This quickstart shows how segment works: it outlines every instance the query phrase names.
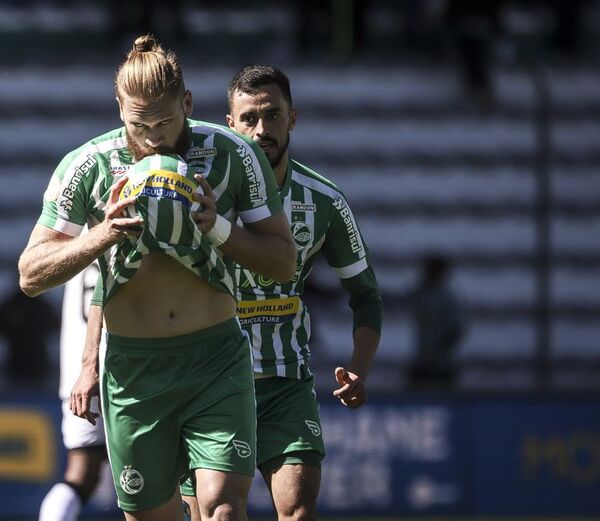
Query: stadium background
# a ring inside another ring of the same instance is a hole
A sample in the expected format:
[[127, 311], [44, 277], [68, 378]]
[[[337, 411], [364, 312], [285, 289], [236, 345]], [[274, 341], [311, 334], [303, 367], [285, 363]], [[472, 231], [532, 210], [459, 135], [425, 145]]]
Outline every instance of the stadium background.
[[[6, 0], [0, 8], [0, 234], [0, 320], [4, 334], [0, 348], [0, 519], [34, 518], [41, 498], [60, 474], [64, 461], [59, 432], [57, 328], [47, 317], [60, 309], [61, 289], [34, 300], [16, 298], [16, 262], [37, 216], [48, 177], [63, 154], [87, 139], [120, 124], [112, 90], [113, 73], [134, 36], [150, 28], [181, 56], [187, 84], [195, 96], [195, 118], [223, 122], [226, 83], [242, 65], [261, 62], [280, 66], [289, 75], [300, 120], [292, 137], [292, 156], [342, 185], [371, 249], [387, 312], [381, 346], [369, 380], [370, 405], [358, 411], [346, 411], [330, 399], [333, 368], [347, 360], [350, 350], [350, 312], [335, 276], [322, 264], [315, 269], [309, 295], [314, 322], [313, 358], [329, 455], [325, 463], [320, 508], [324, 515], [346, 518], [352, 516], [557, 518], [600, 518], [600, 248], [600, 1], [331, 0], [326, 2], [228, 1], [127, 2]], [[414, 391], [407, 384], [406, 372], [415, 354], [416, 339], [404, 297], [417, 281], [423, 255], [441, 254], [453, 262], [452, 283], [468, 315], [466, 332], [457, 349], [458, 375], [455, 388]], [[43, 360], [43, 375], [11, 374], [10, 352], [15, 347], [28, 355], [31, 367]], [[254, 516], [267, 516], [270, 509], [263, 485], [257, 479], [250, 506]], [[112, 517], [110, 487], [86, 511], [90, 517]], [[12, 345], [7, 331], [21, 320], [20, 341]], [[45, 352], [37, 346], [36, 335], [48, 331]]]

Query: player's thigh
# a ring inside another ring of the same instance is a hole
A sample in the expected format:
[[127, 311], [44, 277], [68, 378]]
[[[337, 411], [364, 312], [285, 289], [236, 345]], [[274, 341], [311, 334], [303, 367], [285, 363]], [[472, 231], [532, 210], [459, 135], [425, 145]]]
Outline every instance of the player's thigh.
[[[75, 416], [69, 408], [69, 399], [62, 400], [62, 420], [61, 427], [64, 447], [68, 450], [91, 446], [105, 445], [104, 423], [102, 416], [98, 417], [94, 426], [85, 419]], [[99, 413], [99, 401], [98, 397], [93, 397], [90, 406], [91, 410], [96, 413]]]
[[183, 393], [180, 375], [187, 363], [188, 351], [183, 349], [177, 352], [167, 349], [168, 340], [153, 351], [149, 339], [126, 339], [127, 347], [122, 347], [125, 341], [118, 337], [109, 341], [102, 380], [103, 410], [107, 433], [107, 447], [120, 508], [127, 512], [136, 512], [156, 509], [168, 504], [176, 490], [179, 479], [187, 470], [181, 439], [180, 411]]
[[218, 354], [212, 361], [214, 369], [206, 372], [206, 376], [202, 381], [204, 388], [188, 405], [182, 412], [184, 419], [181, 435], [186, 451], [190, 469], [209, 469], [222, 472], [243, 474], [252, 477], [256, 467], [256, 410], [254, 388], [249, 345], [246, 337], [239, 333], [220, 342]]
[[182, 495], [182, 500], [185, 505], [184, 509], [186, 517], [191, 521], [201, 521], [201, 516], [197, 499], [195, 496]]
[[250, 476], [233, 472], [225, 472], [208, 469], [196, 469], [195, 473], [196, 481], [196, 493], [201, 515], [204, 517], [210, 517], [214, 516], [216, 512], [231, 512], [230, 519], [245, 519], [246, 506], [248, 493], [251, 485], [252, 477]]
[[126, 521], [163, 521], [167, 520], [172, 521], [183, 521], [183, 509], [181, 503], [181, 498], [178, 491], [176, 491], [172, 498], [166, 503], [156, 508], [134, 512], [124, 512]]
[[68, 450], [67, 455], [67, 463], [64, 476], [66, 482], [73, 484], [84, 489], [93, 489], [97, 485], [99, 478], [101, 469], [106, 460], [106, 447], [103, 445], [99, 446], [86, 447]]
[[316, 503], [320, 487], [321, 471], [318, 467], [302, 464], [285, 464], [263, 475], [271, 494], [279, 518], [296, 518], [304, 520], [316, 519]]
[[[274, 377], [256, 380], [257, 426], [257, 466], [263, 474], [286, 463], [307, 463], [319, 467], [325, 451], [320, 423], [319, 410], [314, 389], [314, 378], [310, 375], [305, 375], [301, 380]], [[292, 459], [288, 461], [286, 457], [294, 454], [310, 455], [310, 461]]]

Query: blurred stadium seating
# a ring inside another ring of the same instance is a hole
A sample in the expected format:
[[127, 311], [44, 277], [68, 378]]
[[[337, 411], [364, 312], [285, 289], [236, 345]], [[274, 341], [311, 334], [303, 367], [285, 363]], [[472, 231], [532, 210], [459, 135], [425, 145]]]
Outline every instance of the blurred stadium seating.
[[[184, 3], [185, 35], [173, 35], [173, 45], [181, 54], [188, 85], [195, 94], [195, 117], [221, 123], [226, 109], [224, 89], [236, 68], [251, 61], [266, 61], [282, 67], [290, 76], [300, 120], [292, 138], [292, 155], [340, 184], [348, 196], [373, 255], [386, 306], [385, 328], [372, 386], [386, 389], [403, 387], [404, 367], [414, 353], [414, 337], [400, 298], [415, 281], [420, 256], [435, 250], [454, 260], [454, 284], [469, 306], [469, 333], [460, 346], [461, 388], [533, 389], [540, 360], [537, 204], [539, 183], [536, 171], [540, 143], [536, 116], [540, 101], [533, 70], [513, 60], [492, 67], [495, 102], [483, 111], [466, 102], [454, 67], [430, 55], [412, 55], [398, 33], [398, 15], [392, 2], [375, 2], [369, 16], [371, 47], [352, 61], [331, 54], [296, 60], [290, 34], [294, 27], [293, 11], [284, 3], [263, 1], [250, 10], [241, 2], [223, 2], [211, 8], [192, 2]], [[112, 90], [113, 71], [127, 45], [127, 35], [114, 39], [110, 17], [100, 2], [29, 2], [8, 2], [0, 8], [0, 41], [3, 45], [0, 99], [0, 173], [5, 181], [0, 196], [0, 294], [5, 294], [12, 285], [16, 259], [38, 214], [41, 197], [51, 171], [63, 154], [92, 136], [120, 124]], [[600, 74], [593, 56], [599, 42], [589, 36], [586, 51], [572, 60], [542, 59], [550, 103], [548, 173], [551, 190], [550, 207], [549, 312], [547, 352], [551, 369], [549, 383], [554, 388], [599, 388], [600, 315]], [[346, 360], [350, 349], [349, 312], [336, 279], [320, 264], [313, 274], [318, 297], [311, 299], [315, 324], [314, 365], [318, 373]], [[592, 21], [599, 18], [597, 1], [589, 11]], [[212, 37], [217, 43], [208, 49], [203, 46]], [[60, 291], [51, 294], [58, 307]]]

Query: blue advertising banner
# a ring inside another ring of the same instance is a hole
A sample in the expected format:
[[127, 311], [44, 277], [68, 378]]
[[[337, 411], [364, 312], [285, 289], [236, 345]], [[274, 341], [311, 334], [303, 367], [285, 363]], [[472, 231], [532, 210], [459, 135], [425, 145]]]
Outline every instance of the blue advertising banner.
[[[333, 401], [324, 400], [321, 405], [322, 427], [328, 454], [323, 463], [319, 509], [320, 513], [345, 516], [367, 514], [396, 515], [531, 515], [600, 516], [600, 397], [475, 396], [471, 395], [440, 399], [439, 395], [406, 395], [400, 397], [373, 397], [366, 407], [350, 410]], [[54, 397], [0, 395], [0, 516], [36, 516], [41, 501], [53, 483], [62, 479], [65, 457], [60, 430], [60, 405]], [[88, 515], [118, 515], [111, 482], [106, 478], [98, 493], [85, 508]], [[272, 508], [266, 487], [258, 472], [250, 493], [249, 510], [255, 514], [270, 514]]]

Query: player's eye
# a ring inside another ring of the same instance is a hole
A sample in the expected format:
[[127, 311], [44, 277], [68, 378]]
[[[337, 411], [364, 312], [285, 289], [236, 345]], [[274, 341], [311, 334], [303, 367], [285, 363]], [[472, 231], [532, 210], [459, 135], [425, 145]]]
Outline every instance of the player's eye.
[[137, 128], [142, 128], [146, 126], [143, 123], [133, 122], [132, 125]]
[[160, 126], [161, 125], [165, 126], [168, 125], [173, 122], [173, 119], [166, 119], [168, 120], [164, 120], [160, 122]]

